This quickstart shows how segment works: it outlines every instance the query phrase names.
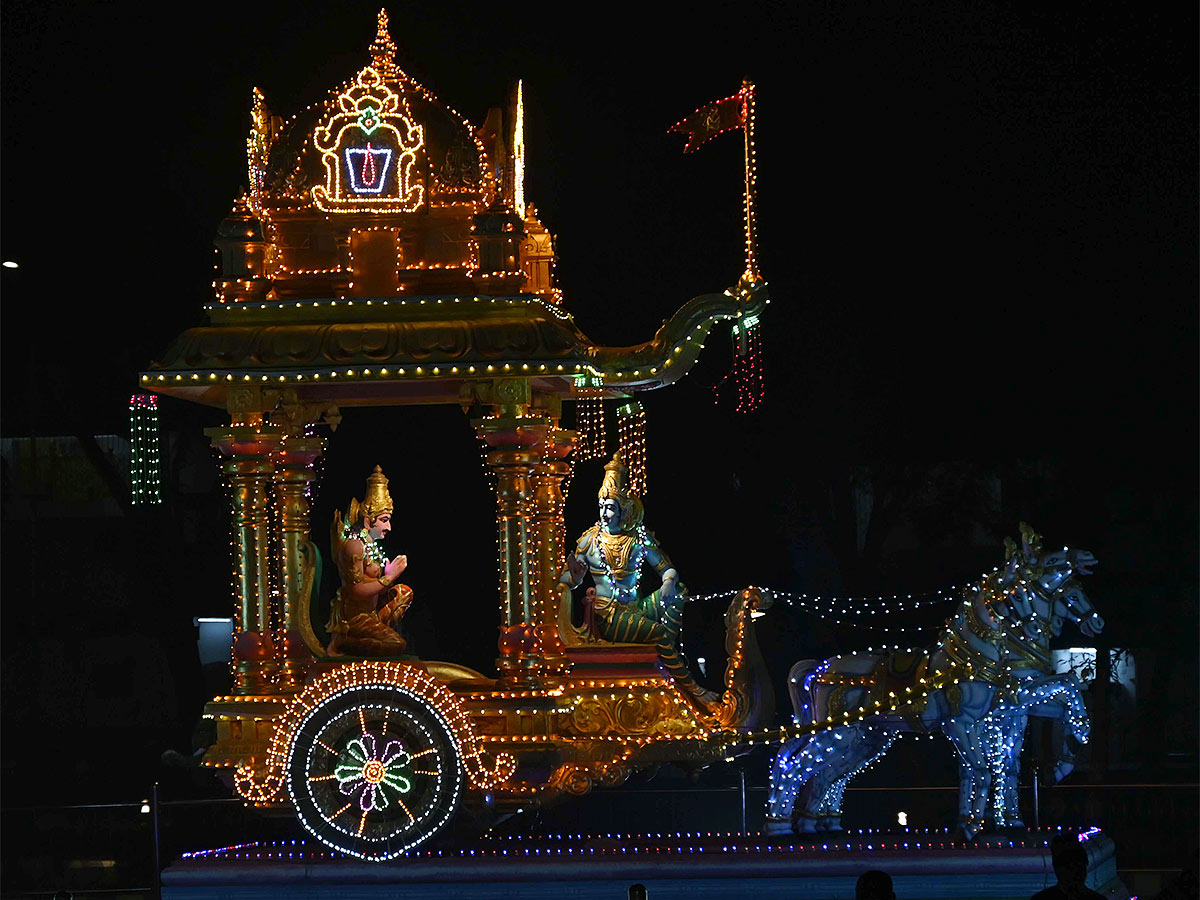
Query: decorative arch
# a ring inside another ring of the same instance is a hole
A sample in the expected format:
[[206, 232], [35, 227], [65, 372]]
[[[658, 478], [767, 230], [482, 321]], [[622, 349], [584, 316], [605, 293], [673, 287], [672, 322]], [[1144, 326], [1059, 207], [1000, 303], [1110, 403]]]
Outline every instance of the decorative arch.
[[360, 72], [351, 86], [337, 96], [335, 112], [313, 132], [314, 147], [321, 153], [325, 171], [325, 182], [312, 188], [313, 203], [323, 211], [335, 213], [366, 212], [413, 212], [425, 202], [425, 187], [414, 175], [418, 152], [424, 147], [424, 128], [413, 121], [407, 103], [389, 87], [376, 69], [368, 66]]

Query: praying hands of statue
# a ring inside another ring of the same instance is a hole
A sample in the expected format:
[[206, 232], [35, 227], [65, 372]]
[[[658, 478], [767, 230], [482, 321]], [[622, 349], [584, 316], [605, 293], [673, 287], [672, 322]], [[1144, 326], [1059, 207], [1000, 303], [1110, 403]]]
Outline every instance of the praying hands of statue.
[[406, 555], [400, 555], [395, 558], [386, 564], [384, 568], [384, 576], [389, 583], [394, 582], [405, 570], [407, 566], [407, 559]]

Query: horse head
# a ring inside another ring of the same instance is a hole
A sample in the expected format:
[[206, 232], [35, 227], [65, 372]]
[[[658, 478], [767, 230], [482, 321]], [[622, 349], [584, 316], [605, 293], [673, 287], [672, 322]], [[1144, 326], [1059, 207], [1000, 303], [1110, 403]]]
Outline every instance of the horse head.
[[1098, 560], [1090, 551], [1064, 547], [1060, 550], [1044, 554], [1038, 562], [1041, 573], [1036, 580], [1038, 588], [1052, 600], [1051, 617], [1051, 631], [1056, 637], [1061, 631], [1063, 617], [1078, 623], [1081, 631], [1086, 637], [1095, 637], [1104, 627], [1105, 621], [1094, 608], [1079, 582], [1079, 577], [1090, 575]]
[[1082, 633], [1090, 638], [1099, 634], [1105, 626], [1105, 620], [1093, 607], [1089, 598], [1077, 581], [1068, 581], [1055, 599], [1052, 623], [1054, 635], [1060, 634], [1062, 618], [1069, 618], [1077, 623]]
[[1008, 601], [1017, 624], [1021, 624], [1029, 637], [1035, 639], [1040, 635], [1048, 639], [1044, 632], [1046, 619], [1051, 634], [1057, 636], [1061, 631], [1063, 617], [1079, 623], [1082, 634], [1092, 638], [1104, 628], [1104, 620], [1093, 608], [1078, 579], [1091, 574], [1098, 559], [1089, 551], [1066, 547], [1053, 551], [1043, 550], [1042, 537], [1023, 521], [1020, 525], [1020, 545], [1006, 538], [1006, 563], [1000, 583], [1010, 587]]

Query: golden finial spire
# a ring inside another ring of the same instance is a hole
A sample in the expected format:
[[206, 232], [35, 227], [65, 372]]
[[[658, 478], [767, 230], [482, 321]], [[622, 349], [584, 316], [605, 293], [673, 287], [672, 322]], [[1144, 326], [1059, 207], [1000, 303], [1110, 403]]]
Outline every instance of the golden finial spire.
[[514, 210], [523, 220], [526, 215], [524, 192], [525, 147], [524, 140], [523, 103], [522, 80], [518, 79], [516, 91], [513, 144], [513, 190]]
[[376, 38], [369, 47], [372, 57], [372, 67], [385, 76], [395, 73], [395, 55], [397, 48], [390, 35], [386, 8], [381, 8], [378, 14]]
[[257, 206], [262, 200], [265, 176], [272, 139], [271, 114], [261, 90], [254, 86], [252, 93], [251, 127], [247, 143], [247, 157], [249, 181], [249, 201], [252, 208]]

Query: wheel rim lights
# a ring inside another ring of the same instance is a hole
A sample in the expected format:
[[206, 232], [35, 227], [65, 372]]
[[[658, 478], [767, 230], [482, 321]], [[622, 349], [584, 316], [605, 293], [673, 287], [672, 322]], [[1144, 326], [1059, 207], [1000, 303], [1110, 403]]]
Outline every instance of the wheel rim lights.
[[[426, 699], [396, 684], [351, 685], [329, 695], [307, 712], [294, 734], [287, 752], [287, 789], [302, 825], [318, 840], [335, 850], [370, 862], [391, 859], [427, 841], [449, 822], [457, 809], [463, 788], [460, 747], [446, 719]], [[359, 733], [345, 740], [356, 721]], [[328, 808], [334, 796], [338, 798], [336, 810]], [[329, 742], [340, 731], [341, 741]]]

